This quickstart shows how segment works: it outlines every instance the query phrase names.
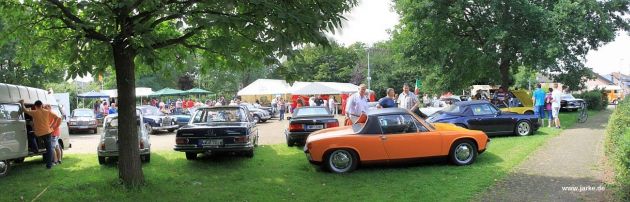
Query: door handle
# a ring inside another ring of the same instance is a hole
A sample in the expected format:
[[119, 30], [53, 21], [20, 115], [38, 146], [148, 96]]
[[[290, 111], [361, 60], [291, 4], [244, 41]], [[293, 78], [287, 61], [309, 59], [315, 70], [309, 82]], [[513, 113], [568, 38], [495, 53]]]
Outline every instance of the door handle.
[[387, 140], [387, 137], [382, 135], [381, 137], [380, 135], [381, 140]]

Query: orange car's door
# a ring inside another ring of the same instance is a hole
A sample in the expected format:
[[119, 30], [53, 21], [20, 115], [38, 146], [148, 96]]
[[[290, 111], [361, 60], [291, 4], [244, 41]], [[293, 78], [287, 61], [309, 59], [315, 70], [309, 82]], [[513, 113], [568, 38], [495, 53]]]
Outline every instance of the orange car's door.
[[388, 115], [379, 117], [379, 121], [384, 134], [382, 135], [381, 139], [390, 159], [405, 159], [425, 157], [438, 156], [440, 155], [441, 147], [441, 136], [438, 132], [430, 131], [427, 129], [410, 115]]

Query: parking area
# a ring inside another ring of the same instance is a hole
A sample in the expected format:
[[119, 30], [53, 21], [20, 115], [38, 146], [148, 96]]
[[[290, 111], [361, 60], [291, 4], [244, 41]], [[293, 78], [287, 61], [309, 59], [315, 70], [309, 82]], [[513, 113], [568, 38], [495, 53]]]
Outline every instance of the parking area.
[[[260, 123], [256, 126], [259, 130], [259, 144], [263, 145], [278, 144], [282, 144], [286, 143], [284, 135], [284, 131], [288, 124], [288, 120], [279, 121], [276, 117], [264, 123]], [[89, 132], [84, 134], [70, 134], [72, 147], [65, 152], [67, 153], [95, 153], [99, 142], [100, 135], [102, 131], [100, 127], [97, 134], [89, 134]], [[161, 132], [160, 133], [154, 134], [150, 136], [151, 146], [152, 151], [157, 151], [172, 150], [175, 142], [175, 133]], [[336, 116], [342, 124], [343, 117], [341, 116]]]

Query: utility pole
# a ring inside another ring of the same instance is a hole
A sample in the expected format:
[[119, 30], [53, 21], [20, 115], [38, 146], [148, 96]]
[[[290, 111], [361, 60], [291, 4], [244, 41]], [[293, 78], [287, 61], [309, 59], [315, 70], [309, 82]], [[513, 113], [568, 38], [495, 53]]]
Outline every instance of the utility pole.
[[368, 70], [367, 74], [368, 88], [369, 89], [371, 90], [371, 84], [370, 67], [370, 47], [368, 47], [367, 50], [367, 66]]

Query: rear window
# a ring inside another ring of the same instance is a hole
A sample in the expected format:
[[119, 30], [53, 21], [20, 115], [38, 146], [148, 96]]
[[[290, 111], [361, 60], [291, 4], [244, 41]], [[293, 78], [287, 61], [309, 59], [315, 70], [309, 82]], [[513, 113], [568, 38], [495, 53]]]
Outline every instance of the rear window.
[[238, 108], [214, 108], [212, 109], [203, 109], [197, 110], [193, 118], [193, 123], [202, 123], [223, 122], [247, 122], [247, 117], [243, 110]]
[[93, 111], [89, 110], [75, 110], [73, 113], [73, 117], [90, 117], [94, 116], [94, 115]]
[[451, 105], [441, 110], [444, 112], [451, 113], [460, 113], [460, 109], [461, 109], [459, 106], [455, 105]]
[[299, 108], [295, 111], [295, 115], [293, 116], [323, 116], [330, 115], [329, 111], [327, 109], [323, 108]]

